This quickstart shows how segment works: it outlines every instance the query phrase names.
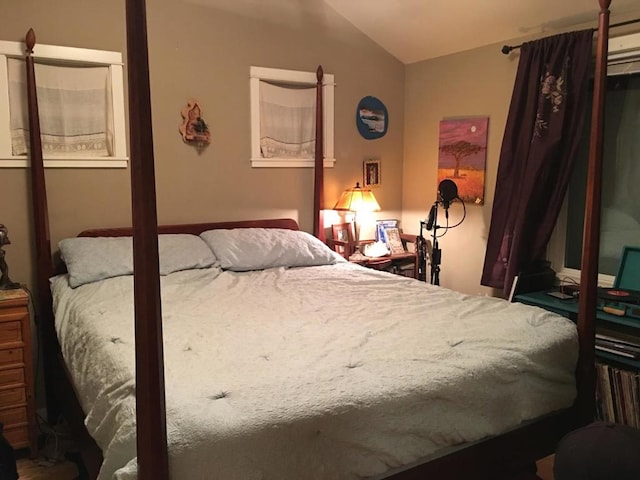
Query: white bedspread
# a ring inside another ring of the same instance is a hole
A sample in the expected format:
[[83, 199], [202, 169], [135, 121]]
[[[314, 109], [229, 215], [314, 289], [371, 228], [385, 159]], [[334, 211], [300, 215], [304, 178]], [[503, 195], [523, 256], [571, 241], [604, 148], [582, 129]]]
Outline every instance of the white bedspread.
[[[168, 433], [172, 479], [349, 479], [375, 476], [449, 447], [506, 431], [525, 421], [570, 405], [575, 396], [574, 371], [577, 354], [576, 328], [570, 321], [537, 308], [488, 297], [467, 296], [410, 279], [345, 263], [337, 265], [240, 273], [222, 272], [216, 268], [178, 272], [162, 278]], [[132, 277], [118, 277], [70, 289], [64, 275], [52, 279], [57, 328], [63, 351], [87, 415], [86, 426], [105, 454], [100, 479], [135, 479], [135, 406]]]

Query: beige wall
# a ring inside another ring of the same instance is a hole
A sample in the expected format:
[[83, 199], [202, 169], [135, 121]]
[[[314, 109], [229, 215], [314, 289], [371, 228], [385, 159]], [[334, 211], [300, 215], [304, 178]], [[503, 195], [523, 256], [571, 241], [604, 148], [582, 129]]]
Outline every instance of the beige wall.
[[[485, 195], [485, 205], [467, 204], [466, 217], [461, 225], [448, 231], [439, 241], [442, 252], [440, 279], [441, 285], [468, 293], [492, 294], [494, 290], [479, 286], [493, 198], [499, 153], [517, 66], [517, 55], [506, 56], [500, 53], [500, 45], [493, 45], [466, 52], [408, 65], [406, 69], [405, 112], [405, 144], [402, 222], [407, 230], [411, 224], [419, 230], [419, 221], [425, 219], [437, 195], [438, 134], [440, 121], [449, 118], [473, 116], [489, 117]], [[450, 223], [456, 223], [462, 218], [463, 210], [457, 201], [450, 207]], [[444, 215], [440, 209], [438, 225], [444, 225]], [[431, 238], [431, 232], [424, 231], [424, 236]]]
[[[336, 167], [326, 170], [325, 197], [328, 208], [337, 200], [339, 193], [362, 179], [362, 160], [371, 157], [382, 158], [384, 184], [375, 191], [384, 210], [379, 216], [399, 218], [401, 205], [404, 98], [404, 66], [326, 7], [314, 15], [299, 15], [288, 27], [175, 0], [155, 0], [147, 2], [158, 216], [160, 223], [167, 223], [290, 216], [297, 219], [304, 230], [312, 230], [313, 169], [254, 169], [250, 168], [249, 109], [249, 65], [312, 71], [321, 63], [325, 72], [335, 74], [335, 141]], [[24, 0], [0, 3], [1, 40], [20, 41], [29, 27], [35, 28], [38, 42], [126, 52], [123, 0], [61, 0], [54, 2]], [[47, 171], [52, 247], [61, 239], [88, 227], [130, 225], [129, 170], [85, 170], [53, 169]], [[12, 245], [6, 247], [12, 280], [32, 285], [34, 271], [28, 173], [25, 169], [0, 169], [0, 189], [5, 200], [0, 203], [0, 222], [9, 228]], [[355, 124], [356, 103], [365, 95], [378, 96], [386, 105], [390, 115], [389, 133], [381, 139], [368, 141], [359, 136]], [[212, 134], [212, 144], [201, 154], [183, 143], [177, 129], [181, 121], [180, 110], [192, 96], [198, 99]]]

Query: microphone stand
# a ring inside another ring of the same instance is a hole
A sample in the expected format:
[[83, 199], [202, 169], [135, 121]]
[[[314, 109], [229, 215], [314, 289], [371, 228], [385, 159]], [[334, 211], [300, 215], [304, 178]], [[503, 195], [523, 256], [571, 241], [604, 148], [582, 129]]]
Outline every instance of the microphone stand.
[[416, 240], [416, 249], [418, 257], [417, 259], [418, 265], [418, 272], [417, 276], [418, 280], [426, 282], [426, 269], [427, 247], [426, 240], [423, 235], [423, 229], [427, 223], [424, 221], [420, 221], [420, 233]]
[[[464, 203], [458, 195], [457, 185], [451, 180], [446, 179], [441, 181], [438, 187], [438, 198], [431, 208], [429, 215], [428, 222], [420, 221], [420, 235], [417, 237], [418, 265], [418, 279], [426, 282], [426, 274], [425, 270], [426, 260], [426, 241], [423, 236], [423, 225], [428, 230], [433, 230], [432, 236], [433, 240], [431, 255], [431, 270], [430, 281], [432, 285], [440, 286], [440, 275], [441, 252], [438, 242], [438, 236], [437, 232], [438, 228], [445, 228], [445, 234], [449, 229], [460, 225], [466, 217], [466, 208]], [[462, 219], [454, 225], [449, 225], [449, 214], [448, 210], [452, 202], [457, 199], [462, 203], [463, 211]], [[438, 210], [438, 206], [441, 204], [445, 211], [446, 223], [444, 227], [439, 227], [437, 218]]]
[[418, 280], [426, 281], [426, 272], [425, 270], [427, 254], [427, 242], [423, 235], [423, 227], [427, 230], [433, 230], [432, 236], [431, 265], [430, 283], [434, 285], [439, 285], [439, 278], [441, 258], [441, 252], [438, 241], [437, 229], [442, 227], [437, 226], [437, 216], [439, 201], [435, 201], [430, 211], [428, 221], [420, 221], [420, 234], [417, 238], [418, 266]]
[[439, 202], [436, 201], [434, 205], [433, 226], [433, 232], [432, 236], [433, 240], [431, 258], [431, 269], [430, 284], [440, 286], [440, 278], [439, 280], [441, 257], [441, 251], [439, 247], [437, 236], [437, 229], [440, 228], [437, 224], [437, 215], [438, 209], [437, 207]]

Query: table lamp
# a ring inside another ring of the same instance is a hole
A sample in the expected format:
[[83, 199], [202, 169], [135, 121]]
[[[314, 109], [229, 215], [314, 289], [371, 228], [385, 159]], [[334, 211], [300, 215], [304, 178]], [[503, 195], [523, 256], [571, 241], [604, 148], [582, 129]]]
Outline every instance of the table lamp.
[[344, 211], [349, 211], [354, 212], [354, 219], [355, 241], [358, 242], [359, 238], [359, 233], [356, 222], [358, 213], [379, 211], [381, 210], [380, 206], [371, 190], [367, 188], [361, 188], [358, 182], [355, 187], [344, 191], [335, 205], [333, 210]]

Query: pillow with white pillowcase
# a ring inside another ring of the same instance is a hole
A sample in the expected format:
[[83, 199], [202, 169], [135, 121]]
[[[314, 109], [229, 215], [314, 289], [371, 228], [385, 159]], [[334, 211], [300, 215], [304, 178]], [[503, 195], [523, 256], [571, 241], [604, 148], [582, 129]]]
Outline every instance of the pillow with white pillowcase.
[[[62, 258], [66, 265], [69, 277], [69, 283], [72, 288], [85, 284], [108, 278], [133, 274], [133, 248], [132, 237], [79, 237], [64, 239], [58, 243]], [[209, 267], [215, 264], [216, 259], [212, 252], [203, 240], [199, 236], [188, 234], [163, 234], [158, 236], [159, 258], [160, 275], [167, 275], [177, 271]]]
[[346, 261], [342, 257], [332, 250], [324, 243], [307, 232], [295, 230], [271, 228], [239, 228], [235, 229], [217, 229], [203, 232], [200, 236], [209, 246], [220, 263], [221, 268], [236, 271], [259, 270], [276, 267], [294, 267], [328, 265]]

